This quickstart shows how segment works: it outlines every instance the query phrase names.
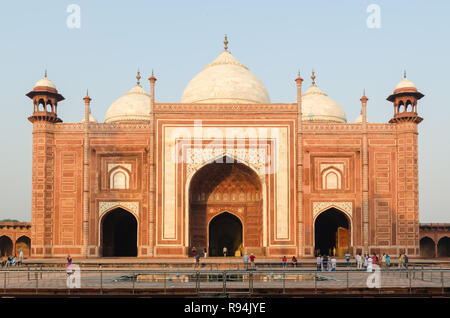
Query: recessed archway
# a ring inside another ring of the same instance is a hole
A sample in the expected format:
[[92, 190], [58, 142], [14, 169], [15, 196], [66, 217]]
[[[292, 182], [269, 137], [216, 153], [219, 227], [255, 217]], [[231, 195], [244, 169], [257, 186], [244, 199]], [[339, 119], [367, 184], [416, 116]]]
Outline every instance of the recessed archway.
[[[263, 207], [262, 184], [258, 175], [250, 167], [231, 158], [225, 156], [219, 160], [207, 164], [197, 171], [191, 180], [189, 187], [189, 251], [191, 256], [193, 246], [198, 250], [207, 249], [209, 253], [220, 255], [224, 246], [220, 247], [220, 253], [212, 252], [209, 239], [210, 231], [209, 227], [213, 218], [222, 212], [227, 211], [239, 219], [242, 227], [241, 234], [242, 250], [250, 250], [261, 254], [263, 250]], [[229, 248], [230, 256], [234, 252]]]
[[448, 237], [442, 237], [438, 242], [438, 256], [441, 257], [450, 257], [450, 238]]
[[316, 218], [314, 223], [315, 253], [322, 255], [331, 255], [342, 256], [350, 250], [351, 238], [350, 222], [347, 216], [339, 210], [335, 208], [330, 208], [319, 214]]
[[15, 247], [15, 252], [18, 257], [20, 254], [21, 249], [24, 257], [28, 257], [32, 254], [30, 254], [31, 248], [31, 242], [30, 238], [24, 235], [23, 235], [16, 240]]
[[4, 235], [0, 237], [0, 252], [1, 256], [11, 256], [13, 251], [13, 243], [11, 239], [8, 236]]
[[103, 257], [133, 257], [137, 256], [137, 221], [133, 214], [121, 208], [117, 208], [103, 215], [101, 223], [101, 248]]
[[212, 219], [209, 225], [209, 256], [224, 256], [223, 251], [225, 246], [227, 250], [227, 256], [235, 256], [237, 252], [242, 254], [242, 246], [243, 236], [242, 238], [243, 229], [242, 224], [239, 218], [228, 212], [225, 212], [218, 215]]
[[431, 258], [435, 257], [435, 243], [431, 238], [427, 237], [423, 237], [420, 241], [420, 256], [426, 258]]

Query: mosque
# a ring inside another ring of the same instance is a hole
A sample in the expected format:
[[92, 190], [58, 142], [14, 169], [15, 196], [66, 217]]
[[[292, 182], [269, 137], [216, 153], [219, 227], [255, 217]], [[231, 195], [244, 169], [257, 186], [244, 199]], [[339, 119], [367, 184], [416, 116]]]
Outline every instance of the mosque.
[[313, 257], [318, 254], [379, 253], [419, 255], [418, 152], [418, 124], [423, 120], [418, 114], [418, 101], [424, 96], [405, 75], [386, 99], [393, 104], [391, 116], [387, 110], [385, 123], [368, 122], [366, 112], [368, 97], [361, 96], [361, 116], [349, 122], [342, 107], [318, 87], [314, 73], [309, 87], [304, 90], [300, 73], [293, 83], [297, 98], [290, 103], [272, 103], [264, 84], [243, 64], [231, 55], [226, 37], [223, 51], [187, 84], [180, 102], [161, 103], [155, 100], [156, 77], [151, 74], [149, 92], [141, 85], [139, 71], [136, 85], [110, 105], [103, 122], [98, 122], [90, 112], [91, 97], [84, 97], [84, 120], [78, 123], [65, 123], [58, 115], [58, 108], [64, 98], [47, 76], [37, 82], [27, 95], [33, 102], [33, 113], [28, 119], [33, 124], [31, 256], [36, 258], [73, 256], [83, 258], [100, 257], [181, 258], [190, 256], [193, 250], [207, 251], [209, 256], [220, 256], [225, 246], [229, 256], [238, 256], [245, 252], [269, 259], [295, 255], [301, 258]]

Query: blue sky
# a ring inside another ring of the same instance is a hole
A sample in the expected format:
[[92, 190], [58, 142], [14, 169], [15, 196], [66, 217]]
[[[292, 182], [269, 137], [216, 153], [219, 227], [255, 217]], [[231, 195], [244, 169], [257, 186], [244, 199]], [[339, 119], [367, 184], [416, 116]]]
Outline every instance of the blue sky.
[[[2, 200], [0, 218], [15, 218], [25, 221], [31, 221], [31, 160], [32, 126], [27, 120], [32, 111], [32, 105], [26, 94], [47, 69], [49, 77], [66, 99], [59, 106], [59, 115], [66, 122], [78, 122], [83, 118], [83, 98], [88, 87], [92, 100], [92, 113], [101, 122], [109, 105], [134, 85], [137, 67], [145, 80], [154, 68], [157, 77], [156, 100], [163, 102], [178, 102], [188, 81], [221, 52], [224, 33], [228, 33], [230, 52], [264, 82], [273, 102], [294, 102], [296, 93], [294, 79], [299, 69], [308, 88], [310, 72], [314, 67], [317, 85], [343, 107], [351, 123], [360, 113], [360, 98], [364, 87], [369, 98], [368, 115], [370, 122], [386, 122], [392, 117], [393, 108], [386, 98], [401, 79], [404, 69], [425, 97], [419, 102], [419, 113], [424, 119], [419, 128], [419, 160], [420, 222], [450, 222], [450, 210], [445, 199], [450, 192], [450, 153], [449, 132], [450, 107], [448, 94], [450, 67], [450, 18], [450, 1], [421, 1], [409, 0], [387, 1], [233, 1], [132, 1], [82, 1], [43, 0], [39, 1], [10, 1], [2, 4], [0, 14], [0, 97], [4, 122], [0, 127], [0, 147], [4, 150], [0, 159], [0, 195]], [[69, 4], [78, 4], [81, 10], [81, 28], [67, 28]], [[381, 28], [368, 28], [366, 21], [370, 14], [366, 8], [372, 3], [380, 6]]]

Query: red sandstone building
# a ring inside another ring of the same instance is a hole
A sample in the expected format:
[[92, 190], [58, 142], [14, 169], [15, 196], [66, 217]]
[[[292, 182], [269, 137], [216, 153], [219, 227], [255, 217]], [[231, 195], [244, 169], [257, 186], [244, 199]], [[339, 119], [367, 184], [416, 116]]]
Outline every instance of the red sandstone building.
[[187, 84], [180, 103], [160, 103], [155, 100], [155, 76], [150, 76], [150, 92], [141, 87], [139, 73], [137, 85], [110, 106], [104, 122], [97, 122], [90, 113], [91, 97], [85, 96], [85, 117], [82, 123], [64, 123], [58, 116], [58, 106], [65, 99], [45, 75], [27, 95], [33, 102], [33, 112], [29, 119], [33, 126], [32, 225], [32, 257], [62, 257], [70, 254], [76, 257], [135, 256], [140, 258], [161, 257], [187, 257], [193, 249], [207, 249], [210, 256], [221, 255], [223, 247], [227, 247], [229, 256], [246, 252], [270, 258], [293, 255], [310, 258], [319, 253], [371, 252], [397, 254], [404, 251], [411, 256], [419, 256], [418, 165], [418, 125], [422, 120], [418, 113], [418, 102], [423, 96], [406, 76], [399, 82], [387, 99], [393, 106], [386, 108], [386, 123], [369, 123], [366, 114], [367, 96], [361, 96], [362, 114], [355, 122], [349, 123], [341, 106], [318, 88], [313, 73], [311, 86], [303, 91], [303, 78], [295, 79], [297, 99], [291, 103], [272, 103], [266, 89], [259, 79], [231, 55], [225, 43], [225, 50]]

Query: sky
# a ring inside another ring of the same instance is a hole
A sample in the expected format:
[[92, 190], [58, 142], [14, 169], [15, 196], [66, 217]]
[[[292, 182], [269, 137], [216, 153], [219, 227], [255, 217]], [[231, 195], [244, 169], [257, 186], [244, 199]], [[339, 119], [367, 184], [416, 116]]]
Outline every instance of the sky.
[[[231, 53], [251, 70], [266, 86], [272, 102], [287, 103], [296, 100], [295, 76], [301, 71], [305, 88], [309, 87], [311, 70], [315, 69], [317, 85], [344, 108], [349, 122], [353, 122], [360, 112], [360, 99], [364, 88], [369, 99], [367, 113], [370, 122], [388, 122], [393, 114], [392, 104], [386, 100], [402, 77], [405, 69], [408, 77], [425, 96], [419, 103], [418, 112], [425, 119], [419, 126], [419, 208], [420, 222], [450, 222], [450, 209], [446, 199], [450, 192], [450, 129], [449, 77], [450, 71], [450, 1], [401, 0], [393, 1], [334, 1], [277, 1], [253, 0], [130, 1], [32, 0], [4, 2], [0, 7], [0, 99], [3, 122], [0, 126], [0, 199], [0, 217], [31, 221], [32, 124], [26, 118], [32, 114], [32, 102], [26, 95], [47, 69], [48, 77], [66, 99], [58, 105], [58, 113], [64, 122], [80, 122], [84, 113], [84, 98], [87, 88], [92, 99], [91, 106], [93, 115], [102, 123], [109, 106], [135, 85], [137, 68], [141, 71], [143, 85], [148, 91], [148, 79], [153, 69], [157, 78], [156, 102], [179, 102], [186, 84], [223, 50], [223, 36], [227, 33]], [[74, 19], [79, 11], [79, 20]]]

